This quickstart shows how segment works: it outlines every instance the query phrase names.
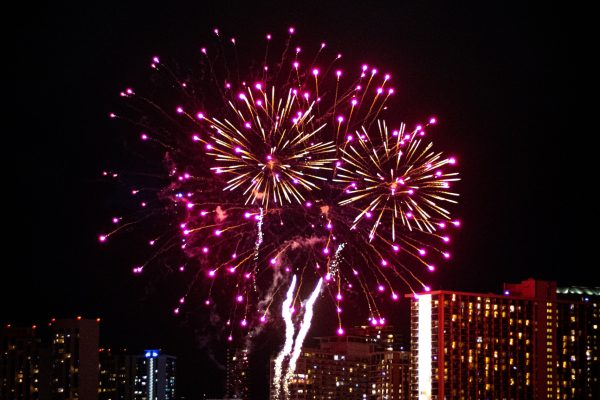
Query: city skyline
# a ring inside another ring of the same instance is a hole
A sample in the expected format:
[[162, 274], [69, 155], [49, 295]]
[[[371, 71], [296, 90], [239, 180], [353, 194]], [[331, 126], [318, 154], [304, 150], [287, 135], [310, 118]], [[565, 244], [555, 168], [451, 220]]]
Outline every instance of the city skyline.
[[[411, 326], [410, 341], [395, 327], [368, 325], [349, 327], [345, 335], [328, 335], [315, 337], [303, 344], [298, 368], [291, 376], [286, 392], [292, 399], [308, 399], [312, 397], [399, 400], [425, 397], [435, 399], [450, 395], [454, 398], [471, 398], [512, 396], [525, 399], [559, 398], [564, 399], [594, 398], [600, 391], [598, 372], [600, 368], [600, 288], [577, 287], [557, 288], [556, 282], [529, 279], [518, 283], [505, 283], [500, 293], [484, 293], [441, 290], [410, 295], [411, 313], [400, 324]], [[100, 400], [124, 400], [157, 394], [159, 400], [176, 400], [176, 359], [157, 349], [140, 351], [112, 350], [98, 346], [100, 320], [78, 318], [54, 319], [46, 326], [21, 327], [5, 326], [0, 329], [0, 394], [9, 399], [12, 392], [16, 399], [32, 398], [41, 400], [64, 393], [89, 399], [97, 393]], [[251, 399], [257, 396], [249, 389], [250, 357], [246, 344], [228, 346], [226, 366], [227, 375], [220, 394], [229, 399]], [[263, 376], [260, 384], [270, 386], [270, 399], [279, 399], [273, 380], [276, 353], [270, 352], [270, 378]]]
[[[181, 316], [172, 315], [172, 306], [187, 283], [177, 279], [169, 266], [140, 281], [131, 275], [131, 266], [147, 248], [133, 236], [100, 249], [96, 235], [126, 200], [125, 186], [103, 182], [99, 176], [104, 167], [139, 173], [140, 155], [128, 156], [137, 136], [114, 128], [106, 119], [123, 87], [143, 81], [141, 74], [149, 57], [157, 52], [172, 60], [186, 60], [206, 42], [215, 26], [251, 44], [268, 31], [282, 31], [292, 24], [312, 43], [325, 40], [350, 58], [360, 60], [368, 46], [370, 56], [390, 69], [399, 88], [393, 103], [403, 121], [412, 122], [434, 114], [441, 120], [434, 141], [459, 155], [461, 176], [459, 212], [463, 225], [453, 244], [453, 261], [431, 278], [432, 289], [496, 291], [500, 282], [518, 282], [530, 277], [558, 281], [559, 286], [588, 284], [590, 261], [578, 261], [585, 242], [571, 215], [579, 211], [584, 174], [567, 175], [567, 169], [588, 167], [562, 138], [570, 123], [579, 121], [566, 97], [567, 78], [573, 71], [566, 61], [568, 36], [552, 27], [558, 14], [550, 9], [548, 21], [533, 15], [531, 7], [467, 5], [375, 5], [368, 7], [321, 5], [315, 14], [308, 5], [278, 7], [216, 4], [154, 7], [108, 4], [73, 7], [57, 4], [23, 12], [23, 26], [15, 36], [17, 75], [10, 90], [16, 101], [10, 106], [11, 121], [21, 127], [7, 156], [8, 185], [14, 195], [8, 197], [10, 249], [24, 258], [1, 278], [0, 323], [17, 323], [77, 315], [99, 318], [111, 329], [107, 341], [132, 347], [163, 343], [172, 352], [186, 354], [181, 362], [196, 371], [206, 371], [208, 377], [223, 377], [224, 347], [218, 325], [209, 325], [209, 316], [198, 307]], [[202, 391], [194, 385], [194, 374], [182, 377], [183, 392], [197, 395]], [[318, 319], [310, 334], [332, 332], [325, 317]], [[399, 314], [408, 315], [407, 301], [402, 301]], [[217, 390], [209, 385], [203, 391]]]

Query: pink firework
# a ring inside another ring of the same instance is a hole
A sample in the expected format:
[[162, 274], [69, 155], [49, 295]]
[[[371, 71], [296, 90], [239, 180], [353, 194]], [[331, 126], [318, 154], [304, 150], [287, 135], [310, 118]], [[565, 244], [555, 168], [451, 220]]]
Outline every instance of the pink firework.
[[[202, 303], [227, 315], [227, 338], [233, 338], [236, 330], [242, 334], [269, 321], [270, 308], [282, 295], [277, 289], [293, 275], [301, 276], [292, 299], [301, 298], [321, 280], [338, 317], [337, 334], [344, 335], [342, 306], [357, 289], [362, 290], [372, 323], [383, 326], [385, 318], [378, 309], [401, 298], [401, 292], [430, 289], [423, 281], [449, 258], [450, 230], [460, 226], [460, 221], [451, 219], [451, 208], [458, 198], [452, 187], [458, 179], [457, 159], [433, 150], [424, 133], [439, 121], [435, 117], [409, 131], [404, 124], [386, 122], [390, 100], [394, 93], [391, 74], [371, 65], [342, 65], [340, 53], [329, 54], [324, 42], [312, 52], [295, 43], [297, 30], [289, 28], [284, 53], [271, 57], [267, 50], [278, 38], [267, 33], [261, 67], [231, 74], [232, 66], [222, 67], [224, 56], [217, 47], [202, 46], [198, 53], [201, 63], [200, 79], [181, 78], [156, 56], [152, 60], [152, 70], [163, 84], [151, 90], [126, 88], [120, 97], [134, 110], [143, 110], [140, 115], [109, 114], [115, 120], [127, 120], [141, 127], [136, 133], [144, 146], [160, 150], [164, 155], [156, 161], [165, 168], [158, 189], [132, 189], [141, 210], [138, 218], [119, 217], [113, 224], [116, 228], [97, 237], [103, 243], [118, 231], [134, 224], [145, 224], [154, 214], [168, 217], [164, 231], [156, 228], [159, 224], [144, 225], [153, 230], [147, 239], [154, 252], [151, 258], [132, 271], [137, 274], [154, 269], [163, 258], [174, 258], [180, 274], [189, 278], [188, 289], [181, 300], [202, 290]], [[188, 300], [177, 303], [176, 314], [185, 313]], [[302, 310], [293, 300], [290, 309]], [[237, 47], [235, 39], [226, 44]]]

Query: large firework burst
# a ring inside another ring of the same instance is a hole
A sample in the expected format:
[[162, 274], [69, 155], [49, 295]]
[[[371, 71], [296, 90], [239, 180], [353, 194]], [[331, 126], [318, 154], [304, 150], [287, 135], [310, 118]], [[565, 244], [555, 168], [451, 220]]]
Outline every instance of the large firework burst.
[[[139, 274], [149, 265], [160, 265], [166, 257], [187, 256], [179, 271], [189, 276], [190, 287], [179, 303], [185, 303], [188, 296], [201, 290], [204, 303], [226, 313], [230, 341], [236, 324], [245, 332], [267, 321], [272, 303], [283, 296], [282, 288], [292, 275], [299, 276], [290, 299], [292, 309], [298, 306], [301, 291], [313, 290], [316, 282], [323, 282], [323, 291], [331, 298], [338, 315], [338, 334], [343, 334], [341, 305], [347, 294], [362, 292], [369, 310], [369, 319], [374, 326], [385, 323], [377, 302], [384, 294], [397, 301], [402, 290], [430, 290], [420, 276], [436, 269], [434, 264], [451, 256], [445, 248], [451, 237], [442, 233], [447, 227], [460, 225], [445, 207], [457, 201], [449, 186], [459, 177], [452, 169], [457, 160], [435, 151], [425, 137], [425, 130], [436, 122], [434, 118], [408, 131], [403, 123], [393, 130], [385, 120], [389, 98], [394, 94], [390, 76], [364, 64], [348, 72], [339, 67], [341, 54], [327, 57], [323, 42], [306, 62], [301, 48], [292, 44], [294, 31], [291, 27], [281, 55], [272, 61], [267, 48], [261, 67], [247, 73], [233, 73], [229, 65], [219, 66], [227, 58], [222, 44], [217, 45], [214, 57], [208, 48], [201, 48], [201, 72], [183, 77], [156, 56], [150, 64], [164, 84], [148, 95], [127, 88], [121, 94], [130, 110], [110, 117], [129, 120], [142, 128], [141, 139], [163, 149], [167, 175], [156, 194], [135, 188], [131, 192], [140, 198], [144, 216], [151, 209], [170, 216], [171, 224], [148, 239], [154, 250], [146, 263], [133, 268]], [[116, 229], [99, 237], [102, 242], [134, 220], [115, 218]], [[230, 39], [231, 47], [236, 48], [236, 39]]]

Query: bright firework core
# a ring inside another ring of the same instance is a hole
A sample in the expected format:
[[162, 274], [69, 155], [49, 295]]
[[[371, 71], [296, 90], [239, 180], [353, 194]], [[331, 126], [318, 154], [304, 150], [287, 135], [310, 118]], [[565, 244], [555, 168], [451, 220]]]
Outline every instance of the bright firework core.
[[[212, 167], [213, 171], [230, 175], [224, 190], [240, 190], [246, 198], [245, 204], [260, 204], [267, 208], [275, 204], [296, 203], [301, 204], [305, 197], [305, 193], [318, 188], [317, 182], [327, 178], [319, 174], [320, 170], [331, 170], [334, 160], [335, 147], [332, 142], [320, 142], [317, 133], [325, 127], [325, 123], [318, 125], [312, 124], [313, 118], [314, 103], [297, 94], [297, 90], [289, 89], [285, 97], [278, 97], [275, 86], [269, 91], [263, 91], [263, 85], [257, 84], [238, 96], [238, 102], [229, 101], [229, 106], [238, 122], [207, 117], [202, 118], [215, 132], [212, 140], [206, 141], [210, 149], [209, 154], [215, 157], [218, 166]], [[298, 110], [295, 115], [292, 110]]]
[[[343, 335], [344, 302], [361, 298], [366, 318], [374, 325], [386, 324], [382, 308], [398, 300], [402, 291], [429, 291], [425, 278], [441, 268], [450, 257], [451, 230], [460, 227], [460, 221], [451, 219], [451, 209], [458, 199], [451, 186], [458, 180], [457, 159], [435, 151], [426, 134], [438, 121], [427, 115], [424, 123], [409, 126], [394, 119], [397, 113], [389, 113], [392, 76], [370, 65], [349, 65], [345, 70], [339, 53], [329, 54], [325, 44], [310, 52], [295, 41], [296, 30], [289, 30], [282, 54], [268, 53], [277, 36], [268, 36], [264, 54], [258, 55], [259, 69], [244, 71], [229, 61], [224, 45], [200, 47], [201, 69], [196, 76], [181, 77], [156, 55], [150, 63], [158, 84], [150, 90], [125, 88], [120, 95], [129, 108], [124, 114], [110, 113], [111, 120], [126, 120], [141, 128], [134, 133], [142, 145], [163, 153], [156, 161], [166, 171], [156, 189], [138, 181], [130, 191], [140, 209], [139, 215], [111, 217], [112, 230], [97, 237], [106, 246], [114, 234], [134, 224], [147, 224], [145, 241], [153, 249], [150, 257], [133, 268], [135, 274], [146, 273], [166, 264], [178, 263], [176, 268], [189, 284], [173, 310], [177, 314], [185, 313], [189, 296], [202, 296], [202, 303], [224, 316], [227, 338], [232, 341], [254, 332], [267, 322], [281, 319], [269, 317], [285, 297], [289, 304], [283, 311], [289, 334], [293, 335], [292, 315], [310, 316], [319, 292], [329, 301], [337, 318], [336, 333]], [[127, 180], [127, 175], [105, 170], [104, 177]], [[310, 293], [310, 311], [302, 309], [300, 299]], [[299, 331], [303, 336], [310, 323], [310, 317]], [[161, 216], [163, 224], [151, 223], [153, 216]], [[282, 360], [291, 355], [292, 347], [286, 347]], [[296, 275], [286, 294], [284, 287]], [[235, 50], [236, 40], [226, 43]]]

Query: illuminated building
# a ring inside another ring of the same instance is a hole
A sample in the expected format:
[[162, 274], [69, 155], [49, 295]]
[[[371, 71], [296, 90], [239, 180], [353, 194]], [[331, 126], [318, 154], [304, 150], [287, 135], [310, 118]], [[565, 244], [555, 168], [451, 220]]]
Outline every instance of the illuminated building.
[[[94, 400], [98, 399], [98, 386], [99, 366], [98, 351], [99, 331], [98, 320], [78, 318], [74, 319], [61, 319], [55, 320], [50, 324], [49, 347], [49, 359], [50, 399], [74, 399], [78, 398]], [[47, 397], [41, 395], [41, 400]]]
[[138, 400], [175, 400], [175, 386], [176, 358], [172, 356], [161, 354], [159, 350], [146, 350], [143, 355], [134, 356], [133, 365], [135, 369], [133, 381], [133, 399]]
[[504, 295], [441, 291], [434, 291], [411, 296], [412, 386], [413, 398], [421, 400], [462, 399], [600, 399], [598, 388], [598, 326], [600, 322], [598, 311], [600, 298], [572, 299], [558, 296], [556, 283], [530, 279], [517, 284], [504, 284]]
[[74, 319], [53, 319], [47, 326], [26, 328], [7, 326], [0, 332], [0, 399], [35, 399], [43, 400], [76, 399], [80, 398], [94, 400], [98, 399], [98, 358], [99, 320], [84, 319], [78, 317]]
[[100, 365], [99, 380], [99, 400], [133, 400], [133, 385], [131, 384], [135, 378], [135, 357], [130, 355], [114, 353], [109, 349], [100, 349], [99, 354]]
[[[391, 327], [375, 327], [363, 326], [349, 329], [346, 335], [341, 336], [319, 337], [319, 347], [304, 347], [297, 363], [296, 371], [289, 383], [290, 400], [327, 399], [362, 400], [409, 400], [410, 353], [403, 350], [397, 336]], [[273, 361], [270, 372], [273, 376]]]
[[559, 300], [557, 304], [557, 316], [558, 320], [556, 336], [557, 346], [557, 399], [595, 399], [600, 398], [600, 351], [599, 347], [600, 323], [600, 288], [592, 289], [588, 288], [575, 287], [571, 288], [558, 288]]
[[176, 366], [176, 358], [162, 353], [158, 350], [147, 350], [142, 354], [125, 354], [125, 352], [113, 352], [109, 349], [100, 349], [100, 369], [99, 400], [175, 400]]
[[13, 327], [9, 325], [0, 330], [0, 399], [5, 399], [26, 400], [30, 399], [35, 400], [39, 399], [40, 379], [40, 339], [36, 337], [34, 328]]
[[231, 348], [227, 348], [226, 383], [226, 398], [233, 399], [247, 400], [249, 392], [248, 383], [248, 375], [249, 371], [248, 358], [248, 351], [244, 348], [237, 349]]

